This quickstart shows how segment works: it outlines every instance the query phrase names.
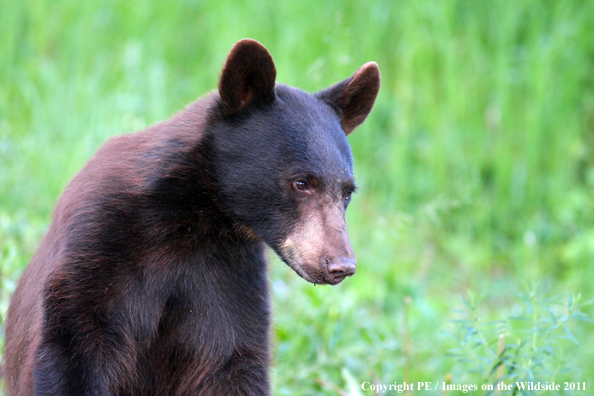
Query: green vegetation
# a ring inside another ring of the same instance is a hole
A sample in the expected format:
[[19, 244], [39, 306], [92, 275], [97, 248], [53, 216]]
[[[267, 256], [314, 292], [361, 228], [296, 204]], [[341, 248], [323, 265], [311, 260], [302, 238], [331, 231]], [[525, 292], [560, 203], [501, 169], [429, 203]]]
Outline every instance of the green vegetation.
[[[233, 42], [247, 36], [265, 43], [276, 61], [279, 81], [314, 92], [351, 75], [361, 64], [374, 59], [380, 66], [383, 82], [377, 104], [368, 121], [351, 136], [360, 190], [349, 209], [348, 220], [358, 263], [357, 275], [335, 288], [309, 285], [276, 259], [271, 267], [275, 315], [275, 395], [372, 394], [361, 390], [361, 382], [448, 381], [453, 384], [480, 384], [487, 381], [476, 362], [464, 363], [447, 351], [462, 345], [448, 334], [456, 331], [457, 310], [466, 307], [457, 297], [472, 289], [484, 297], [473, 316], [487, 322], [521, 314], [522, 306], [516, 297], [524, 282], [539, 281], [543, 296], [581, 294], [584, 300], [593, 299], [594, 253], [594, 1], [327, 1], [147, 1], [131, 0], [77, 1], [6, 0], [0, 3], [0, 318], [4, 319], [11, 293], [49, 223], [52, 207], [68, 181], [108, 136], [130, 132], [164, 119], [216, 86], [220, 67]], [[558, 340], [569, 372], [560, 371], [554, 381], [586, 382], [587, 395], [594, 389], [594, 331], [590, 322], [568, 321], [573, 339]], [[539, 329], [508, 326], [505, 340], [510, 346], [530, 342]], [[581, 309], [592, 317], [591, 305]]]
[[[511, 316], [503, 320], [487, 322], [481, 321], [478, 311], [479, 299], [470, 291], [468, 301], [462, 300], [465, 309], [455, 311], [462, 316], [452, 322], [456, 323], [461, 346], [448, 351], [451, 356], [458, 358], [459, 362], [465, 364], [470, 372], [478, 372], [484, 379], [484, 383], [492, 386], [487, 393], [516, 394], [521, 390], [526, 390], [527, 383], [532, 383], [528, 390], [540, 390], [541, 386], [535, 387], [534, 383], [553, 384], [560, 373], [575, 371], [564, 353], [561, 340], [570, 340], [579, 345], [569, 329], [568, 322], [575, 320], [594, 322], [579, 309], [592, 302], [581, 303], [581, 294], [574, 296], [571, 292], [563, 303], [558, 297], [539, 301], [537, 291], [537, 283], [533, 282], [527, 293], [520, 295], [525, 305], [524, 314]], [[510, 342], [505, 338], [510, 335], [517, 335], [523, 333], [527, 335], [522, 338], [518, 338], [516, 342]], [[556, 383], [563, 389], [575, 390], [576, 386]], [[541, 392], [520, 392], [524, 394], [540, 394]], [[580, 382], [578, 390], [584, 390], [584, 385]], [[500, 384], [505, 384], [506, 388], [498, 388]], [[524, 387], [520, 387], [517, 383], [524, 383]]]

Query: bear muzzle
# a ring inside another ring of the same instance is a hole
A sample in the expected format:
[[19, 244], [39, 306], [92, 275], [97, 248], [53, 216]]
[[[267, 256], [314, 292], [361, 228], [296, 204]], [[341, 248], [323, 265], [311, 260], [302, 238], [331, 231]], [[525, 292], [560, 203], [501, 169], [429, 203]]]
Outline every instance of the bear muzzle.
[[336, 257], [328, 261], [324, 267], [326, 277], [330, 280], [332, 284], [337, 284], [341, 282], [347, 277], [354, 275], [356, 271], [356, 259], [342, 256], [340, 257]]
[[279, 249], [281, 258], [304, 279], [315, 284], [326, 284], [335, 285], [341, 282], [347, 277], [354, 275], [356, 270], [356, 261], [349, 238], [344, 215], [344, 210], [337, 205], [318, 206], [315, 210], [309, 211], [302, 221], [287, 238]]

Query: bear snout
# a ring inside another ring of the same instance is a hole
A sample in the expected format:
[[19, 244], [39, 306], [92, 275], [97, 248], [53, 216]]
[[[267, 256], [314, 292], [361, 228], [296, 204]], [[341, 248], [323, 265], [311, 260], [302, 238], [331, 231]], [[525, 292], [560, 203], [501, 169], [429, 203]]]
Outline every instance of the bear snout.
[[356, 270], [356, 260], [353, 252], [348, 234], [346, 222], [344, 215], [344, 209], [337, 204], [311, 204], [304, 209], [305, 214], [298, 225], [282, 244], [278, 252], [282, 259], [304, 279], [315, 284], [323, 284], [336, 285], [340, 283], [347, 277], [354, 275]]
[[344, 257], [335, 257], [327, 262], [325, 269], [325, 273], [331, 284], [337, 284], [341, 282], [347, 277], [354, 275], [356, 271], [356, 261], [354, 258]]

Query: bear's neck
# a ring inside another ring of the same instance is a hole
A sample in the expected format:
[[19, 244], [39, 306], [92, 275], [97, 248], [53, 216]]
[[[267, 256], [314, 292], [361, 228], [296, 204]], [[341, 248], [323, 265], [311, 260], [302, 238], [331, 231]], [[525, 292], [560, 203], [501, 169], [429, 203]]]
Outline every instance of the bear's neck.
[[[187, 153], [177, 153], [176, 159], [172, 162], [167, 171], [153, 181], [143, 196], [149, 201], [146, 206], [148, 224], [159, 224], [160, 239], [167, 244], [181, 244], [190, 249], [203, 249], [219, 245], [240, 246], [261, 245], [262, 241], [256, 236], [250, 228], [232, 219], [224, 210], [218, 199], [217, 184], [214, 179], [215, 172], [212, 163], [213, 151], [212, 140], [206, 135]], [[156, 216], [160, 221], [153, 221]]]

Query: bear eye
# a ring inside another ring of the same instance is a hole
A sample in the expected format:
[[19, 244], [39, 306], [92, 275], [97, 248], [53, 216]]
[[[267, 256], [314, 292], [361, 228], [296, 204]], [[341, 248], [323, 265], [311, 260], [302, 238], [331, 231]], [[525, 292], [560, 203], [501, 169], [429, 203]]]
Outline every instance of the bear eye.
[[307, 182], [303, 180], [298, 180], [293, 182], [293, 188], [298, 191], [303, 192], [307, 191]]
[[357, 188], [356, 186], [352, 185], [343, 190], [343, 197], [345, 208], [348, 206], [351, 200], [352, 196], [352, 194], [356, 192]]

